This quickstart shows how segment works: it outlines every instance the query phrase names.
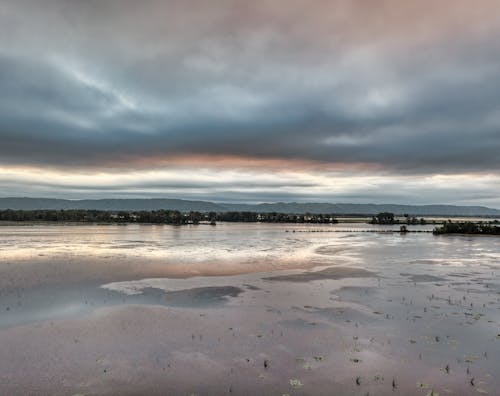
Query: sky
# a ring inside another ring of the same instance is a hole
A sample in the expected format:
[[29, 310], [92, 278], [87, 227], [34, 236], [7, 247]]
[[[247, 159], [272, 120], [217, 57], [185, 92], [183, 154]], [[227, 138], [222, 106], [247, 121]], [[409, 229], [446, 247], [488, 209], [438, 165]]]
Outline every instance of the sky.
[[253, 0], [140, 0], [64, 0], [0, 1], [0, 196], [78, 198], [180, 198], [232, 202], [327, 202], [485, 205], [500, 209], [500, 4], [492, 0]]

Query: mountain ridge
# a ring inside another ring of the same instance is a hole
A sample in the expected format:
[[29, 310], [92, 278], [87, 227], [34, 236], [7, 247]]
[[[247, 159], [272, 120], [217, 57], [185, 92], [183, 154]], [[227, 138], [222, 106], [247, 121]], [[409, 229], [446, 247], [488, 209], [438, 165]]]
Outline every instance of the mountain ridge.
[[86, 199], [76, 200], [49, 198], [12, 197], [0, 198], [0, 209], [27, 210], [58, 210], [79, 209], [86, 210], [133, 211], [166, 209], [184, 211], [218, 212], [233, 211], [269, 212], [292, 213], [330, 213], [338, 215], [372, 215], [386, 211], [401, 215], [405, 214], [417, 216], [500, 216], [500, 210], [483, 206], [465, 206], [436, 204], [432, 205], [375, 204], [332, 203], [320, 202], [305, 203], [285, 202], [250, 204], [226, 203], [196, 200], [190, 200], [166, 198], [137, 199], [125, 198]]

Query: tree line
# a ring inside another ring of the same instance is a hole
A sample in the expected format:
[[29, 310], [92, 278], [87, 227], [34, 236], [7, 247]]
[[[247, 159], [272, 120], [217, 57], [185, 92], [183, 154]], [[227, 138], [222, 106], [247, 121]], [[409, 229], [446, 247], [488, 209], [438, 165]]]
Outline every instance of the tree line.
[[131, 211], [70, 210], [8, 210], [0, 210], [0, 221], [67, 222], [112, 223], [153, 223], [178, 225], [191, 224], [198, 224], [202, 222], [209, 222], [213, 224], [219, 221], [230, 222], [255, 222], [278, 223], [337, 223], [336, 218], [330, 214], [290, 214], [274, 212], [269, 213], [243, 212], [234, 211], [230, 212], [210, 212], [204, 213], [196, 211], [182, 212], [175, 210]]
[[434, 229], [433, 232], [435, 235], [448, 234], [463, 234], [496, 235], [500, 235], [500, 226], [494, 225], [499, 223], [496, 219], [493, 223], [485, 223], [481, 222], [477, 223], [469, 222], [452, 222], [450, 221], [446, 222], [440, 227]]
[[417, 219], [417, 217], [406, 215], [405, 213], [404, 218], [406, 218], [402, 221], [396, 219], [394, 213], [388, 212], [382, 212], [371, 218], [370, 224], [376, 224], [391, 225], [396, 224], [419, 225], [423, 225], [428, 224], [424, 218]]

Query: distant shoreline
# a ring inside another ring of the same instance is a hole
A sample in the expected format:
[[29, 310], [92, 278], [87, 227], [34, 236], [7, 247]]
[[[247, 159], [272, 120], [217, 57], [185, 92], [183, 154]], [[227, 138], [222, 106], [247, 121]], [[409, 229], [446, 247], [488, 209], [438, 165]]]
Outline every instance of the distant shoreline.
[[440, 227], [433, 230], [434, 235], [466, 235], [489, 236], [500, 236], [500, 226], [498, 221], [491, 223], [486, 223], [460, 222], [456, 223], [450, 222], [445, 223]]
[[[409, 227], [416, 227], [417, 229], [408, 228], [407, 225], [401, 223], [387, 224], [373, 224], [365, 220], [368, 218], [359, 218], [347, 219], [343, 218], [333, 223], [317, 223], [309, 222], [305, 223], [293, 222], [247, 221], [220, 221], [219, 224], [257, 224], [280, 225], [284, 227], [283, 231], [293, 233], [361, 233], [406, 234], [419, 234], [423, 233], [432, 234], [435, 236], [463, 236], [461, 237], [480, 236], [496, 237], [500, 236], [500, 226], [491, 225], [496, 223], [450, 222], [444, 223], [442, 227], [437, 227], [432, 230], [428, 229], [424, 230], [418, 228], [431, 225], [442, 224], [442, 223], [427, 222], [426, 224], [413, 224]], [[10, 227], [65, 226], [69, 227], [84, 226], [129, 226], [133, 225], [148, 226], [172, 226], [176, 227], [189, 226], [208, 226], [214, 228], [216, 224], [207, 221], [203, 221], [196, 223], [170, 223], [148, 222], [126, 221], [76, 221], [54, 220], [24, 220], [12, 221], [0, 220], [0, 227]], [[373, 228], [338, 229], [328, 226], [348, 224], [365, 224]], [[304, 229], [287, 229], [286, 226], [304, 226]], [[472, 230], [469, 232], [464, 231], [464, 227], [468, 227]], [[388, 227], [392, 226], [402, 226], [398, 229]], [[484, 227], [479, 231], [478, 227]]]
[[115, 211], [132, 211], [177, 210], [182, 212], [197, 211], [204, 213], [211, 212], [244, 212], [302, 214], [309, 213], [314, 214], [333, 213], [340, 217], [357, 217], [372, 216], [382, 212], [391, 212], [398, 216], [406, 215], [421, 217], [493, 217], [500, 218], [500, 209], [481, 206], [466, 206], [442, 204], [433, 204], [421, 205], [382, 203], [378, 204], [372, 203], [292, 202], [246, 203], [235, 203], [167, 198], [138, 199], [130, 198], [78, 199], [64, 199], [33, 197], [0, 197], [0, 210], [10, 209], [17, 210], [92, 210]]
[[214, 226], [219, 222], [269, 223], [324, 224], [334, 224], [339, 223], [334, 214], [293, 214], [272, 212], [268, 213], [263, 213], [243, 211], [217, 212], [203, 212], [195, 211], [183, 212], [175, 210], [131, 211], [70, 210], [9, 210], [0, 210], [0, 221], [25, 222], [49, 222], [62, 223], [66, 222], [85, 223], [110, 223], [114, 224], [133, 223], [184, 225], [205, 223]]

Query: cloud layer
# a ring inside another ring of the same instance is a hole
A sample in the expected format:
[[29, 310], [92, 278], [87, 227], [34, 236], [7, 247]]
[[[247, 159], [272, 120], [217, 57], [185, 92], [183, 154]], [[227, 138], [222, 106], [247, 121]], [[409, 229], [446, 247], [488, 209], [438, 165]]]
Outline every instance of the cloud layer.
[[[474, 197], [466, 183], [438, 186], [436, 177], [487, 180], [498, 171], [500, 163], [500, 51], [500, 6], [490, 1], [349, 1], [193, 1], [21, 1], [0, 4], [0, 165], [4, 171], [0, 184], [5, 194], [37, 194], [22, 179], [38, 171], [64, 178], [76, 174], [95, 175], [103, 172], [127, 179], [135, 174], [176, 173], [195, 186], [147, 178], [149, 184], [125, 183], [117, 190], [113, 184], [95, 189], [101, 194], [183, 195], [256, 200], [295, 199], [449, 202], [482, 198], [485, 203], [500, 205], [487, 197], [500, 195], [495, 185], [478, 187]], [[44, 195], [69, 195], [64, 184], [53, 183], [38, 192]], [[215, 178], [209, 182], [200, 181], [195, 172], [201, 167]], [[302, 181], [287, 180], [282, 171], [302, 172]], [[417, 196], [410, 179], [424, 182], [420, 189], [424, 196]], [[232, 171], [247, 179], [237, 182], [227, 174]], [[399, 185], [399, 192], [388, 190], [385, 185]], [[95, 188], [87, 179], [85, 191]], [[359, 189], [369, 179], [375, 184]], [[262, 180], [272, 178], [271, 186]]]

